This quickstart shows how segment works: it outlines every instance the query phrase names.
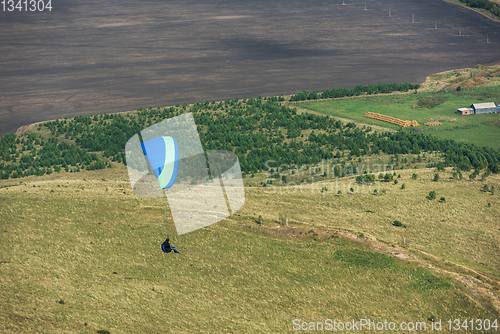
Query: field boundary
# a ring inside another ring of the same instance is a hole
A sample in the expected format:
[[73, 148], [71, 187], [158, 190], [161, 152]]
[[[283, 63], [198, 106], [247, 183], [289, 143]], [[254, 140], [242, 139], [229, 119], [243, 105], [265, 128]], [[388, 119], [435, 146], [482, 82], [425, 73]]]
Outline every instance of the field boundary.
[[[500, 18], [494, 17], [496, 16], [491, 16], [485, 13], [480, 10], [467, 6], [464, 4], [455, 0], [443, 0], [443, 1], [460, 6], [475, 12], [480, 14], [496, 22], [500, 22]], [[491, 2], [495, 2], [497, 1], [493, 1]]]
[[320, 99], [307, 100], [297, 101], [288, 101], [290, 105], [291, 104], [307, 103], [320, 102], [325, 102], [339, 100], [346, 100], [359, 98], [376, 97], [394, 96], [415, 94], [414, 93], [409, 91], [407, 92], [398, 92], [386, 93], [370, 94], [366, 94], [353, 96], [336, 98]]

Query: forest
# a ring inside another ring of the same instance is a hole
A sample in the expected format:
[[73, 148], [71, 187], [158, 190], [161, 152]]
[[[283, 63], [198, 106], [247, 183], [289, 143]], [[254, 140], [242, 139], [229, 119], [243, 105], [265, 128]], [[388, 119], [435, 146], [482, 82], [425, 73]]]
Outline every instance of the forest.
[[152, 107], [125, 114], [105, 114], [45, 122], [37, 126], [38, 132], [28, 132], [20, 135], [10, 134], [0, 137], [0, 178], [4, 179], [47, 174], [55, 172], [77, 172], [83, 169], [90, 170], [111, 167], [113, 162], [126, 164], [124, 147], [129, 138], [150, 125], [187, 112], [192, 112], [205, 150], [230, 150], [238, 155], [243, 174], [251, 174], [268, 170], [270, 159], [276, 167], [283, 164], [314, 165], [325, 159], [344, 165], [350, 160], [381, 153], [392, 155], [409, 154], [419, 155], [426, 152], [439, 152], [444, 158], [444, 165], [464, 171], [474, 170], [474, 175], [479, 175], [479, 171], [487, 169], [486, 173], [498, 173], [500, 169], [500, 150], [442, 139], [405, 129], [395, 132], [377, 132], [368, 127], [361, 127], [352, 122], [344, 123], [329, 116], [322, 116], [309, 113], [297, 113], [297, 109], [283, 104], [283, 96], [267, 98], [229, 99], [225, 101], [197, 103], [191, 106], [186, 104], [168, 108]]

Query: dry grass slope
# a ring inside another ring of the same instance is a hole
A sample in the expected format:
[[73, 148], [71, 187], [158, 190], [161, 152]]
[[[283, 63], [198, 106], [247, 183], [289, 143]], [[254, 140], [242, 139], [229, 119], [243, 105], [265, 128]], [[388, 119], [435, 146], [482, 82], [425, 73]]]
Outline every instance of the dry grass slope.
[[472, 88], [478, 86], [489, 87], [500, 86], [500, 64], [492, 66], [488, 66], [478, 65], [473, 68], [469, 68], [447, 71], [434, 74], [427, 77], [425, 82], [422, 85], [419, 91], [424, 92], [437, 92], [445, 90], [456, 90], [459, 86], [463, 89]]
[[[340, 196], [327, 184], [303, 186], [303, 191], [286, 188], [246, 187], [247, 202], [237, 214], [208, 228], [177, 237], [174, 244], [183, 252], [180, 256], [165, 255], [158, 248], [165, 234], [163, 200], [140, 198], [131, 193], [124, 167], [117, 166], [112, 169], [71, 174], [64, 173], [0, 182], [0, 234], [0, 333], [37, 332], [92, 333], [105, 329], [113, 333], [166, 332], [179, 333], [203, 332], [284, 332], [292, 330], [292, 320], [319, 321], [329, 318], [347, 321], [353, 318], [389, 319], [396, 322], [416, 320], [427, 321], [428, 317], [499, 318], [500, 261], [499, 195], [480, 191], [484, 182], [499, 189], [500, 179], [496, 174], [485, 181], [451, 180], [449, 171], [441, 174], [441, 182], [431, 182], [435, 170], [425, 169], [396, 171], [401, 175], [398, 183], [381, 183], [378, 196], [360, 190], [349, 195], [350, 179], [342, 180]], [[445, 203], [425, 198], [431, 189], [446, 197]], [[281, 214], [289, 218], [289, 227], [278, 225]], [[407, 228], [392, 226], [396, 219], [405, 224]], [[260, 214], [263, 218], [262, 226], [256, 223]], [[419, 174], [416, 180], [410, 179], [413, 172]], [[386, 255], [373, 256], [373, 251]], [[326, 192], [319, 192], [326, 185]]]

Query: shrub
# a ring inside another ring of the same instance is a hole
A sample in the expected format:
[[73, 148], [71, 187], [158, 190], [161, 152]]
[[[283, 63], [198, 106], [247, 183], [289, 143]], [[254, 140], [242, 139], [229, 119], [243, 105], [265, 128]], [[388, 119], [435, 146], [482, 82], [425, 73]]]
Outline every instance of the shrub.
[[486, 183], [483, 187], [483, 191], [486, 192], [490, 191], [489, 190], [489, 188], [487, 184]]
[[400, 221], [399, 220], [395, 220], [392, 225], [397, 227], [401, 227], [406, 228], [408, 227]]
[[433, 180], [437, 182], [439, 179], [439, 174], [437, 173], [435, 173], [434, 178]]
[[487, 205], [489, 207], [491, 207], [491, 203], [489, 201]]
[[440, 202], [445, 202], [446, 200], [444, 196], [440, 197]]
[[416, 180], [418, 176], [416, 175], [418, 174], [414, 173], [412, 175], [412, 179], [415, 180]]
[[396, 178], [394, 181], [394, 184], [397, 184], [398, 182], [398, 180]]
[[401, 189], [405, 189], [405, 184], [402, 184], [401, 187]]
[[436, 195], [437, 196], [435, 191], [431, 191], [428, 196], [430, 199], [436, 199]]

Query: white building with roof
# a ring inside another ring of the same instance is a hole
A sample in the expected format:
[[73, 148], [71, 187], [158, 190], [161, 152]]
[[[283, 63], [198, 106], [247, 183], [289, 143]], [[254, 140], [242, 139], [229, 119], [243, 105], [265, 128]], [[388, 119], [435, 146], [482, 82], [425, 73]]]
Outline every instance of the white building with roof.
[[494, 113], [499, 113], [500, 111], [500, 106], [496, 106], [494, 102], [489, 102], [487, 103], [480, 103], [472, 104], [470, 108], [472, 109], [471, 113], [477, 114]]

